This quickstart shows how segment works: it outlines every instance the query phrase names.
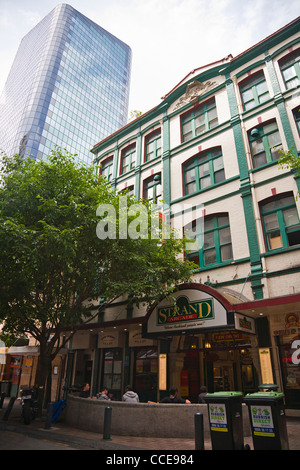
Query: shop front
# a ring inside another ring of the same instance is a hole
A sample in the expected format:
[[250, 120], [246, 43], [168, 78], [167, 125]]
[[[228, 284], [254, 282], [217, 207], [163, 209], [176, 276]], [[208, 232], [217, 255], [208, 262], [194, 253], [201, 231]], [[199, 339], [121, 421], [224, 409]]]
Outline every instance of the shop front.
[[166, 375], [164, 390], [159, 384], [160, 397], [165, 395], [171, 385], [175, 385], [179, 388], [181, 396], [190, 399], [193, 403], [197, 403], [201, 386], [206, 386], [209, 392], [221, 391], [238, 390], [248, 393], [257, 390], [259, 378], [259, 360], [254, 318], [238, 313], [230, 302], [215, 290], [199, 284], [181, 285], [174, 295], [175, 301], [165, 300], [150, 312], [143, 329], [143, 336], [159, 340], [161, 344], [168, 344]]
[[244, 394], [256, 392], [260, 384], [267, 383], [276, 383], [285, 394], [287, 408], [300, 408], [300, 313], [300, 295], [290, 296], [283, 298], [231, 303], [233, 297], [203, 284], [192, 283], [180, 286], [170, 299], [165, 299], [145, 315], [125, 321], [90, 325], [91, 330], [79, 332], [74, 336], [70, 353], [70, 384], [89, 382], [94, 396], [98, 393], [103, 385], [109, 388], [115, 400], [121, 400], [126, 384], [131, 384], [139, 396], [141, 402], [157, 401], [166, 396], [171, 385], [178, 386], [181, 397], [189, 398], [192, 403], [197, 403], [201, 387], [206, 386], [209, 392], [226, 391], [240, 391]]
[[[280, 297], [266, 299], [243, 303], [238, 310], [246, 315], [250, 313], [257, 316], [256, 323], [258, 327], [261, 322], [261, 327], [258, 332], [258, 348], [261, 378], [261, 383], [275, 383], [284, 394], [285, 398], [285, 405], [287, 409], [296, 410], [300, 409], [300, 294], [293, 294]], [[299, 412], [297, 411], [295, 415], [299, 416]]]
[[272, 330], [278, 352], [281, 372], [283, 390], [286, 398], [287, 407], [291, 408], [300, 409], [300, 315], [297, 313], [289, 313], [279, 318], [276, 317], [272, 323]]

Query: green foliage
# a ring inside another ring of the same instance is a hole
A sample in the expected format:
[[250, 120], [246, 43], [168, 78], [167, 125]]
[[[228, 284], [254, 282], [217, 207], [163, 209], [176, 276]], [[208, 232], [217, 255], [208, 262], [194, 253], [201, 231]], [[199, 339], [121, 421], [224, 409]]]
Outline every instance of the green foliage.
[[278, 150], [281, 156], [278, 162], [279, 164], [279, 168], [282, 169], [290, 169], [294, 170], [296, 176], [300, 176], [300, 159], [296, 151], [292, 148], [287, 151]]

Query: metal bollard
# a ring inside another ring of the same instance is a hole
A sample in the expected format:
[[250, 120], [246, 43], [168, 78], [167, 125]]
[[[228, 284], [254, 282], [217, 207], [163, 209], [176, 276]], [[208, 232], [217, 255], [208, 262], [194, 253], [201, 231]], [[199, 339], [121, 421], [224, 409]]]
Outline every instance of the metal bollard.
[[45, 429], [50, 429], [51, 427], [53, 412], [53, 403], [51, 402], [49, 402], [47, 406], [47, 414], [46, 418]]
[[112, 408], [110, 407], [106, 407], [105, 409], [104, 420], [103, 439], [104, 440], [111, 440], [110, 433], [111, 435], [111, 424]]
[[16, 397], [11, 397], [11, 398], [7, 407], [4, 414], [2, 419], [5, 421], [7, 421], [10, 413], [13, 407]]
[[203, 414], [201, 413], [197, 413], [194, 415], [195, 433], [195, 450], [204, 450], [204, 431], [203, 418]]
[[6, 393], [4, 392], [1, 393], [0, 404], [0, 409], [4, 408], [3, 407], [4, 397], [5, 399]]

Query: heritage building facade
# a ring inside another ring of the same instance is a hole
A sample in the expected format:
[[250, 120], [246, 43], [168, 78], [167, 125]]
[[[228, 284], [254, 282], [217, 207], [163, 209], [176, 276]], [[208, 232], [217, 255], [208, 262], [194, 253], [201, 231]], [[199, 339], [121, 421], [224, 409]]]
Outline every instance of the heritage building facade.
[[[154, 199], [167, 221], [181, 233], [199, 227], [196, 238], [201, 239], [199, 246], [183, 255], [200, 266], [193, 275], [194, 284], [180, 287], [176, 295], [179, 314], [174, 322], [174, 308], [166, 303], [149, 313], [136, 308], [128, 314], [126, 302], [106, 311], [103, 317], [103, 335], [109, 336], [107, 327], [118, 334], [118, 347], [105, 348], [100, 335], [98, 345], [102, 352], [101, 382], [107, 381], [114, 389], [115, 365], [125, 373], [118, 379], [123, 386], [124, 376], [132, 381], [136, 391], [146, 397], [161, 395], [165, 387], [174, 384], [180, 387], [181, 394], [195, 401], [201, 385], [207, 385], [210, 391], [231, 390], [254, 391], [260, 383], [274, 382], [283, 390], [289, 407], [300, 407], [300, 370], [294, 359], [300, 328], [300, 203], [297, 197], [300, 185], [293, 172], [278, 166], [279, 150], [300, 152], [300, 101], [299, 96], [300, 74], [299, 61], [300, 55], [299, 18], [291, 23], [237, 57], [228, 57], [192, 71], [164, 97], [159, 105], [93, 147], [94, 163], [118, 190], [129, 189], [137, 198]], [[123, 325], [114, 324], [115, 318], [122, 319]], [[190, 212], [189, 221], [181, 215]], [[133, 342], [133, 338], [139, 338], [140, 345]]]

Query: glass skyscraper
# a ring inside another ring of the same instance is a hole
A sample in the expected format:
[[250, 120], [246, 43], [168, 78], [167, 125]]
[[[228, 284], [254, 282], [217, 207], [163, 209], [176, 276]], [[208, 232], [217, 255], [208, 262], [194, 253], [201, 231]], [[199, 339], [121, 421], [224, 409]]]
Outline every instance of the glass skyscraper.
[[0, 99], [0, 147], [9, 157], [18, 152], [21, 156], [31, 155], [36, 159], [41, 159], [57, 145], [66, 149], [73, 154], [78, 153], [78, 160], [89, 165], [92, 161], [91, 147], [95, 144], [127, 123], [131, 62], [131, 51], [130, 47], [67, 4], [60, 4], [53, 10], [23, 38], [20, 45]]

